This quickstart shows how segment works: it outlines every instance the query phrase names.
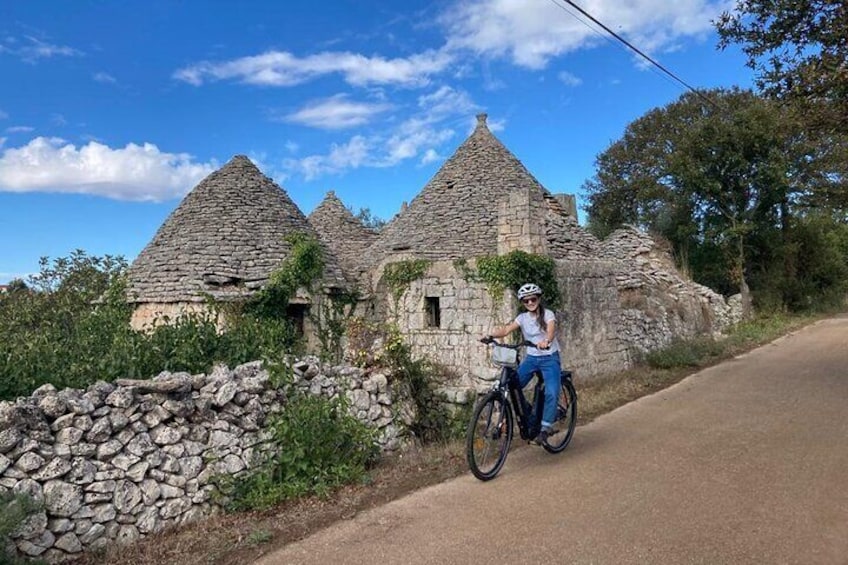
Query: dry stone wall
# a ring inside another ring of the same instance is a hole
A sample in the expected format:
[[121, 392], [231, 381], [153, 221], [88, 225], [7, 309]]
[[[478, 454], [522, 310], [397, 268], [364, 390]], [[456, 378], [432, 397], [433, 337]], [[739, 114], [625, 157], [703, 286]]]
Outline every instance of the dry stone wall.
[[[42, 386], [30, 396], [13, 402], [0, 402], [0, 492], [26, 493], [41, 505], [41, 510], [26, 520], [12, 535], [13, 551], [54, 562], [76, 558], [84, 551], [127, 542], [216, 512], [214, 477], [221, 474], [239, 475], [261, 460], [261, 453], [270, 447], [263, 431], [269, 416], [285, 408], [286, 394], [271, 384], [269, 374], [258, 361], [233, 368], [217, 367], [209, 374], [163, 373], [150, 380], [119, 380], [114, 383], [99, 382], [83, 390], [68, 389], [57, 391], [50, 385]], [[387, 451], [400, 447], [404, 427], [394, 416], [392, 392], [387, 374], [346, 366], [321, 366], [314, 357], [292, 363], [294, 386], [314, 395], [347, 397], [353, 414], [378, 431], [380, 446]]]

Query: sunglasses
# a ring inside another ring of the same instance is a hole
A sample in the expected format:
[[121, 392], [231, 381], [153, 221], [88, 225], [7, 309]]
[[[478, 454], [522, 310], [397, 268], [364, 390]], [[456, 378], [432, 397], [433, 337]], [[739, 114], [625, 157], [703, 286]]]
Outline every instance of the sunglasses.
[[538, 302], [539, 298], [537, 297], [528, 297], [523, 299], [520, 301], [524, 304], [530, 304]]

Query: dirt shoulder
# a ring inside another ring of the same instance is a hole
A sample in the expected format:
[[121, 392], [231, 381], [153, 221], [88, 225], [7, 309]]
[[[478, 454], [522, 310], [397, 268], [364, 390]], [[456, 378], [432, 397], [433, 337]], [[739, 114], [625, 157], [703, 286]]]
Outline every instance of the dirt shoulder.
[[[267, 511], [217, 516], [151, 537], [127, 547], [113, 548], [102, 554], [87, 556], [80, 562], [93, 565], [130, 565], [156, 563], [180, 565], [211, 563], [230, 565], [248, 563], [285, 545], [304, 538], [338, 521], [348, 519], [361, 512], [399, 498], [425, 487], [439, 483], [467, 472], [463, 441], [455, 441], [447, 444], [409, 447], [405, 452], [381, 462], [372, 472], [367, 483], [344, 487], [324, 498], [312, 497], [287, 502]], [[585, 383], [577, 381], [579, 416], [579, 425], [586, 424], [599, 416], [640, 397], [662, 390], [704, 367], [753, 348], [781, 334], [789, 333], [811, 322], [810, 317], [792, 322], [775, 335], [768, 335], [727, 348], [723, 353], [697, 366], [667, 370], [641, 368]], [[516, 449], [525, 448], [519, 441]]]

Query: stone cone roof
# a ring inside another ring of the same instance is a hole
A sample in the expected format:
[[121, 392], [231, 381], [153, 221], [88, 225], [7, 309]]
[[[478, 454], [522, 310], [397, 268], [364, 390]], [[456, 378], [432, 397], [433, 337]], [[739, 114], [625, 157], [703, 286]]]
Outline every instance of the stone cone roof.
[[566, 250], [577, 247], [587, 254], [596, 241], [593, 237], [581, 230], [574, 219], [568, 217], [564, 208], [533, 176], [524, 166], [488, 129], [485, 114], [480, 114], [474, 132], [465, 140], [424, 188], [398, 216], [382, 230], [378, 240], [371, 249], [365, 262], [366, 266], [371, 266], [393, 253], [404, 253], [428, 259], [441, 260], [496, 254], [498, 249], [498, 225], [499, 205], [514, 191], [527, 188], [534, 198], [542, 198], [546, 203], [548, 230], [552, 253], [556, 256], [566, 254]]
[[[242, 298], [263, 285], [270, 274], [290, 255], [290, 245], [284, 240], [287, 235], [299, 232], [318, 237], [304, 215], [279, 186], [266, 176], [245, 156], [235, 156], [230, 162], [201, 181], [183, 200], [163, 224], [129, 269], [130, 300], [137, 302], [201, 302], [205, 293], [219, 299]], [[346, 287], [338, 262], [332, 252], [326, 252], [324, 286]]]
[[377, 238], [378, 234], [362, 224], [331, 190], [308, 217], [309, 222], [319, 235], [326, 246], [336, 255], [345, 274], [350, 280], [354, 280], [364, 253], [374, 242]]

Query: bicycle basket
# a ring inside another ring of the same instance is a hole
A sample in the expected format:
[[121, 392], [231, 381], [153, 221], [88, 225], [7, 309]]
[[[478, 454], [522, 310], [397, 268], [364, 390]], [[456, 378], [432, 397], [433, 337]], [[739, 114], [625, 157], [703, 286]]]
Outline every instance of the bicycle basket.
[[496, 345], [494, 345], [492, 349], [492, 355], [491, 359], [492, 363], [498, 366], [515, 367], [518, 365], [518, 354], [517, 350]]

